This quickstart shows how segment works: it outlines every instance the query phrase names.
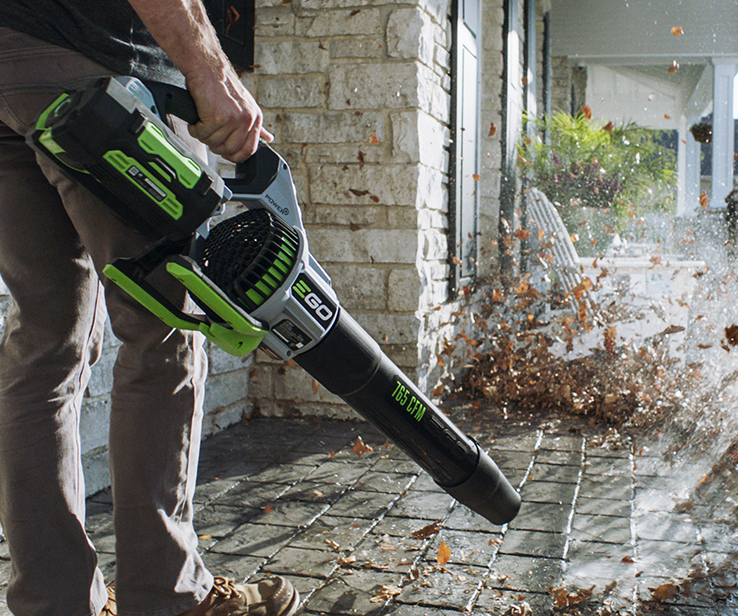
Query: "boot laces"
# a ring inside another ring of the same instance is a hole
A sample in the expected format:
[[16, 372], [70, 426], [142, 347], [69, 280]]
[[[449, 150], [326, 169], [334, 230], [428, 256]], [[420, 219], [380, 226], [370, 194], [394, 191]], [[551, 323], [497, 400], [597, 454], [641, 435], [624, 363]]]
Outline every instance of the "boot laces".
[[229, 579], [219, 576], [215, 576], [212, 591], [214, 597], [222, 598], [225, 600], [229, 600], [241, 596], [235, 586], [235, 582], [231, 579]]

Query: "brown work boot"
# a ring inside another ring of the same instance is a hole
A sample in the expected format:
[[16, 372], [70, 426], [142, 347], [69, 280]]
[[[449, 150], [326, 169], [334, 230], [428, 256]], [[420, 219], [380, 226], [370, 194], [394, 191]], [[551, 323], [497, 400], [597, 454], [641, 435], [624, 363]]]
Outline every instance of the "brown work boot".
[[200, 604], [180, 616], [292, 616], [297, 610], [299, 603], [299, 594], [289, 581], [277, 576], [266, 578], [250, 584], [235, 584], [233, 580], [215, 576], [212, 590], [205, 600]]

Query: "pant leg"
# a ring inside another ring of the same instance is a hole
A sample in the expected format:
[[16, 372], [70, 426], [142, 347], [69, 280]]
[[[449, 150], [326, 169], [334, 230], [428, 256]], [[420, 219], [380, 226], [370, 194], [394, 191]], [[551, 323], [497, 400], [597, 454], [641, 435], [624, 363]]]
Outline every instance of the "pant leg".
[[106, 593], [93, 548], [84, 533], [84, 492], [78, 427], [81, 398], [89, 375], [89, 366], [99, 353], [102, 333], [95, 320], [102, 300], [97, 276], [54, 190], [49, 186], [24, 141], [4, 125], [0, 123], [0, 272], [15, 301], [6, 321], [4, 341], [0, 347], [0, 517], [9, 545], [13, 569], [7, 597], [9, 607], [17, 615], [87, 616], [102, 609]]
[[[201, 335], [171, 330], [111, 283], [104, 294], [114, 332], [122, 342], [115, 368], [111, 408], [110, 453], [115, 511], [118, 603], [121, 615], [147, 614], [176, 615], [203, 600], [213, 582], [196, 551], [197, 539], [192, 526], [192, 502], [199, 449], [203, 389], [206, 367]], [[60, 86], [99, 72], [100, 68], [76, 54], [0, 28], [0, 111], [17, 131], [23, 131], [42, 104], [49, 102]], [[55, 167], [39, 158], [39, 167], [63, 204], [50, 206], [66, 215], [66, 226], [72, 228], [90, 271], [101, 272], [102, 267], [115, 257], [136, 255], [144, 246], [143, 240], [116, 219], [88, 193], [63, 177]], [[154, 281], [176, 305], [189, 307], [184, 290], [163, 272], [156, 272]], [[33, 54], [24, 49], [21, 56], [36, 62], [35, 70], [18, 71], [16, 66], [3, 62], [4, 51], [16, 51], [33, 45]], [[58, 262], [59, 254], [53, 244], [38, 248], [48, 261]], [[3, 225], [4, 212], [13, 208], [12, 201], [0, 202], [0, 229]], [[23, 575], [15, 575], [15, 595], [21, 598]], [[29, 616], [56, 614], [52, 611], [28, 611]], [[64, 614], [72, 614], [67, 603], [62, 609]], [[33, 418], [31, 411], [17, 410]], [[43, 523], [54, 526], [55, 519]], [[8, 534], [11, 550], [14, 541]], [[56, 586], [55, 578], [46, 581]], [[12, 496], [17, 498], [18, 484]]]

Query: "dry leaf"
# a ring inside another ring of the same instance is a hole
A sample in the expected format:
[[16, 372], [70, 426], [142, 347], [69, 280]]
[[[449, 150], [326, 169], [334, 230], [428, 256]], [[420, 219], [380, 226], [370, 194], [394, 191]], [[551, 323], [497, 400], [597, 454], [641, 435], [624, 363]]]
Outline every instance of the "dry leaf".
[[587, 105], [583, 105], [582, 109], [581, 107], [581, 112], [588, 120], [592, 118], [592, 112], [591, 108]]
[[480, 180], [480, 176], [479, 175], [475, 173], [473, 176], [474, 181], [478, 181]]
[[731, 325], [725, 328], [725, 336], [728, 343], [732, 346], [738, 346], [738, 325]]
[[554, 589], [550, 591], [556, 608], [559, 609], [575, 606], [584, 602], [592, 596], [594, 587], [594, 585], [588, 589], [581, 589], [574, 593], [571, 593], [564, 588]]
[[612, 121], [608, 121], [608, 122], [603, 128], [604, 131], [611, 132], [614, 128], [614, 124]]
[[437, 557], [437, 561], [440, 565], [445, 566], [449, 562], [451, 555], [450, 549], [444, 541], [442, 541], [438, 549]]
[[378, 603], [386, 601], [399, 594], [403, 591], [399, 587], [390, 585], [383, 585], [380, 589], [377, 595], [371, 598], [370, 602], [374, 603]]
[[525, 229], [517, 229], [513, 234], [516, 238], [522, 241], [526, 240], [532, 235], [531, 232]]
[[370, 132], [370, 139], [369, 143], [373, 144], [377, 144], [380, 142], [379, 141], [374, 132]]
[[366, 453], [373, 452], [373, 448], [365, 444], [360, 436], [358, 436], [353, 446], [351, 451], [360, 458]]
[[273, 512], [273, 505], [269, 503], [264, 506], [263, 510], [265, 514], [269, 514]]
[[489, 137], [493, 137], [496, 134], [497, 128], [493, 121], [490, 126], [490, 128], [488, 134]]
[[313, 394], [317, 394], [319, 390], [320, 385], [318, 381], [315, 379], [313, 379], [312, 382], [312, 388]]
[[438, 533], [441, 528], [441, 524], [442, 520], [439, 520], [427, 525], [420, 529], [412, 532], [412, 537], [418, 539], [424, 539]]
[[604, 334], [604, 345], [606, 352], [613, 353], [616, 346], [616, 326], [613, 325], [606, 330]]
[[675, 60], [673, 60], [671, 64], [667, 70], [667, 73], [672, 74], [676, 72], [679, 68], [679, 63]]
[[671, 28], [671, 34], [675, 36], [680, 36], [684, 34], [684, 29], [680, 26], [675, 26]]
[[699, 201], [701, 207], [706, 208], [709, 204], [709, 200], [707, 196], [705, 191], [704, 191], [700, 194]]
[[679, 591], [677, 586], [671, 583], [666, 583], [654, 589], [650, 588], [649, 589], [652, 593], [653, 598], [658, 601], [664, 601], [672, 598], [677, 595]]

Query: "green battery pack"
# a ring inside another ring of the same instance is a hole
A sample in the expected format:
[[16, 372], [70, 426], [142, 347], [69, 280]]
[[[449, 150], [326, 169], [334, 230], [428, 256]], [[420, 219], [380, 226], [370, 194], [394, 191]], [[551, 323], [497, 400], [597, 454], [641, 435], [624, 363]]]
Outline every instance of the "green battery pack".
[[153, 100], [144, 102], [130, 92], [145, 91], [137, 80], [120, 81], [106, 76], [82, 90], [64, 93], [54, 100], [38, 118], [34, 129], [27, 136], [31, 146], [59, 163], [64, 173], [84, 186], [112, 209], [115, 214], [147, 238], [154, 240], [167, 239], [174, 242], [186, 240], [230, 197], [230, 192], [218, 173], [197, 157], [173, 132], [162, 119], [168, 111], [158, 107]]

